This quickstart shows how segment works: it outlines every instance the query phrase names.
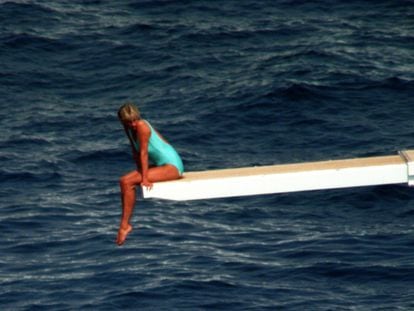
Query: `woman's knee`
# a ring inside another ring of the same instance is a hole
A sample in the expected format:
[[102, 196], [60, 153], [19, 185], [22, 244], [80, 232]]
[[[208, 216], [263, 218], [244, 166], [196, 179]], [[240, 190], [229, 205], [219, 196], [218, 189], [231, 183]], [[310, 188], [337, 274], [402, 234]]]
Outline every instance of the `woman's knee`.
[[130, 182], [130, 180], [127, 175], [125, 175], [120, 178], [119, 182], [121, 190], [124, 191], [133, 188], [134, 185]]
[[119, 181], [119, 183], [122, 191], [123, 190], [134, 189], [136, 185], [140, 183], [141, 181], [141, 176], [135, 172], [132, 172], [121, 177]]

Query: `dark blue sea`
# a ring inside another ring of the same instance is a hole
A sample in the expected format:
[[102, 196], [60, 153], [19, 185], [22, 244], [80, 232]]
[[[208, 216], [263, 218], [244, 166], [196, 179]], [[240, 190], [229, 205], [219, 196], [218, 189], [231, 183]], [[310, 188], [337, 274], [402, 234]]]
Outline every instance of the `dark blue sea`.
[[148, 120], [176, 147], [189, 171], [397, 154], [399, 150], [414, 148], [414, 1], [390, 0], [365, 1], [239, 0], [210, 1], [128, 0], [115, 1], [83, 0], [0, 0], [0, 310], [414, 310], [414, 190], [404, 185], [395, 185], [182, 202], [158, 200], [139, 200], [134, 211], [133, 230], [122, 248], [115, 244], [121, 209], [118, 177], [135, 168], [126, 137], [115, 113], [125, 101], [134, 101]]

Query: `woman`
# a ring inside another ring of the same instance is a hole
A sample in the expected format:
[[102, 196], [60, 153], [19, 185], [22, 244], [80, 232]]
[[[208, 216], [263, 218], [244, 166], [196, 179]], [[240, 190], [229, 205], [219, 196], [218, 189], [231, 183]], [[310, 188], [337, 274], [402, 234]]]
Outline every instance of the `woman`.
[[120, 107], [118, 113], [118, 117], [123, 125], [131, 144], [134, 159], [138, 168], [120, 178], [120, 184], [122, 199], [122, 213], [120, 226], [116, 242], [119, 246], [124, 243], [127, 236], [132, 230], [130, 222], [136, 199], [136, 193], [135, 189], [137, 185], [151, 189], [154, 182], [178, 179], [182, 176], [184, 169], [182, 161], [180, 157], [173, 147], [152, 127], [148, 121], [141, 119], [140, 112], [134, 104], [128, 103]]

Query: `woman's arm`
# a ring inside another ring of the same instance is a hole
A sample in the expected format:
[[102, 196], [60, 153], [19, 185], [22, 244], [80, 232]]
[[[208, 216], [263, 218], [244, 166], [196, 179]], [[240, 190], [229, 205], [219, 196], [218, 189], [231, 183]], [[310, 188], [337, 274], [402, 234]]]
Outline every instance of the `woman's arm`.
[[152, 188], [152, 183], [148, 179], [148, 170], [149, 164], [148, 153], [148, 149], [149, 139], [151, 134], [151, 130], [144, 120], [140, 120], [135, 123], [136, 134], [139, 141], [140, 146], [139, 155], [140, 165], [141, 169], [142, 179], [141, 185], [146, 187], [150, 189]]
[[136, 149], [135, 144], [131, 135], [128, 128], [124, 125], [124, 129], [126, 136], [127, 136], [130, 143], [132, 154], [134, 161], [136, 164], [138, 170], [140, 170], [140, 164], [138, 151]]

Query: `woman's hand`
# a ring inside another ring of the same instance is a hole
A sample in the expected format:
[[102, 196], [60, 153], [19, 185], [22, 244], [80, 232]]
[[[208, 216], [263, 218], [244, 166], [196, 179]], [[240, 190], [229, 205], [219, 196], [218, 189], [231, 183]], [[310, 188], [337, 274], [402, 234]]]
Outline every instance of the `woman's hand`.
[[147, 180], [144, 180], [141, 182], [141, 186], [147, 188], [145, 189], [150, 191], [153, 187], [153, 183], [152, 183]]

